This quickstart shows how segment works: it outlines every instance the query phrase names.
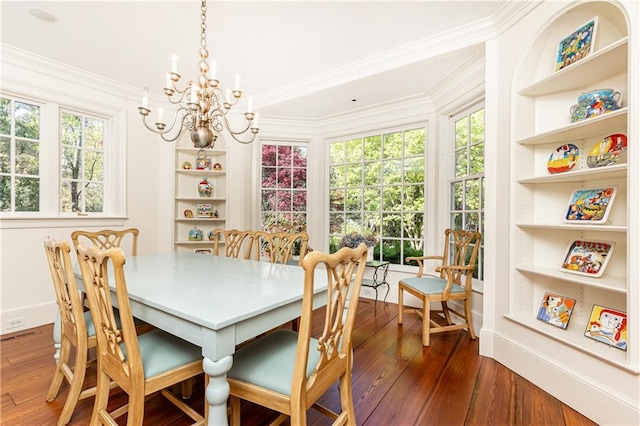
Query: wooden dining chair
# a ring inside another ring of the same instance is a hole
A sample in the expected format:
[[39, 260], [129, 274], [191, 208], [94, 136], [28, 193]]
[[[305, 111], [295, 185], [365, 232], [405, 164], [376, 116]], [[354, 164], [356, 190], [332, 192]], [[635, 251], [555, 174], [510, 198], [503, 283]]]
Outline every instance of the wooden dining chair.
[[[154, 393], [159, 392], [195, 421], [196, 426], [204, 424], [204, 417], [191, 408], [166, 388], [203, 373], [201, 348], [163, 331], [157, 329], [141, 335], [137, 337], [130, 306], [124, 269], [125, 257], [122, 250], [118, 247], [102, 250], [94, 246], [88, 248], [82, 244], [78, 248], [78, 257], [89, 302], [93, 323], [101, 325], [96, 332], [98, 363], [97, 389], [91, 424], [116, 425], [115, 418], [127, 413], [127, 425], [141, 425], [143, 421], [145, 397]], [[109, 394], [109, 384], [111, 379], [130, 396], [128, 404], [109, 413], [107, 409]], [[119, 308], [120, 324], [115, 321], [115, 312], [110, 296], [112, 283], [114, 287]]]
[[[335, 420], [335, 424], [356, 424], [352, 393], [351, 373], [352, 369], [352, 335], [360, 290], [366, 262], [366, 246], [362, 244], [357, 249], [343, 248], [332, 254], [315, 251], [306, 255], [301, 263], [304, 270], [304, 291], [299, 333], [289, 330], [279, 330], [251, 342], [236, 351], [232, 367], [227, 375], [230, 388], [231, 425], [240, 426], [240, 400], [247, 400], [281, 413], [273, 424], [278, 424], [290, 416], [290, 425], [306, 425], [306, 412], [312, 406]], [[318, 283], [314, 280], [317, 266], [322, 264], [326, 270], [326, 310], [324, 328], [317, 338], [311, 336], [314, 290]], [[317, 404], [318, 400], [335, 382], [339, 383], [341, 410], [339, 415]], [[351, 294], [346, 319], [342, 318], [350, 288]]]
[[[430, 334], [463, 329], [466, 329], [472, 339], [476, 338], [474, 331], [471, 307], [472, 299], [472, 280], [481, 240], [481, 233], [472, 231], [445, 229], [444, 255], [431, 255], [405, 258], [407, 263], [414, 261], [419, 265], [416, 277], [404, 278], [399, 281], [398, 301], [398, 323], [403, 324], [403, 313], [417, 313], [422, 319], [422, 346], [429, 346]], [[404, 306], [403, 295], [405, 291], [421, 300], [422, 308], [410, 308]], [[424, 275], [424, 262], [433, 260], [438, 261], [438, 266], [434, 269], [438, 276]], [[444, 326], [431, 319], [431, 312], [443, 313], [446, 322]], [[447, 303], [453, 300], [461, 302], [464, 307], [464, 313], [454, 309]], [[442, 309], [433, 311], [429, 308], [432, 302], [441, 302]], [[462, 319], [464, 323], [456, 324], [451, 321], [451, 312]]]
[[213, 255], [219, 256], [222, 252], [222, 244], [224, 247], [224, 255], [227, 257], [239, 258], [241, 256], [245, 259], [249, 259], [251, 252], [251, 246], [253, 241], [251, 237], [253, 233], [251, 230], [242, 231], [235, 229], [228, 230], [220, 229], [215, 229], [212, 234], [214, 239], [214, 244]]
[[[268, 256], [270, 262], [272, 263], [301, 265], [304, 257], [306, 255], [309, 238], [306, 232], [291, 233], [289, 232], [275, 232], [257, 231], [252, 234], [253, 244], [252, 242], [252, 252], [251, 258], [255, 260], [261, 260], [263, 254]], [[298, 260], [294, 259], [294, 252], [297, 252]]]
[[130, 229], [118, 230], [105, 229], [93, 232], [80, 230], [72, 232], [71, 236], [76, 252], [81, 242], [88, 246], [94, 245], [102, 249], [108, 249], [114, 247], [119, 247], [124, 250], [123, 242], [129, 239], [131, 239], [130, 250], [125, 250], [126, 256], [137, 256], [139, 230], [136, 228], [128, 228]]
[[[64, 425], [68, 424], [79, 400], [96, 395], [96, 386], [83, 389], [87, 366], [92, 363], [88, 360], [88, 350], [96, 347], [95, 328], [89, 312], [85, 312], [72, 267], [70, 252], [70, 247], [67, 241], [58, 241], [47, 236], [44, 241], [46, 255], [53, 282], [60, 314], [61, 337], [59, 358], [46, 398], [48, 402], [53, 401], [58, 395], [63, 379], [67, 380], [70, 386], [69, 391], [57, 424]], [[72, 367], [70, 363], [70, 354], [75, 347], [75, 360]]]

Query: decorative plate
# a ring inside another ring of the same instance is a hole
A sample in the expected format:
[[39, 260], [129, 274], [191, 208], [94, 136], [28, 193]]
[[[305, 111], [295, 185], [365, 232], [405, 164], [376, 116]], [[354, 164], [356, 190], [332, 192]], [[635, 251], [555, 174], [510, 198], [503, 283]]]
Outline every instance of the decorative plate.
[[182, 163], [182, 167], [184, 170], [188, 170], [192, 169], [192, 164], [188, 161], [186, 161]]
[[572, 169], [577, 163], [579, 156], [579, 148], [573, 144], [564, 144], [556, 149], [551, 155], [548, 160], [547, 166], [550, 173], [553, 174], [565, 172]]
[[617, 192], [617, 186], [613, 185], [608, 187], [581, 189], [574, 190], [570, 198], [565, 218], [566, 222], [583, 223], [604, 223], [606, 221]]
[[184, 210], [183, 214], [185, 218], [193, 218], [193, 211], [189, 209], [185, 209], [187, 210]]
[[565, 272], [594, 277], [600, 277], [603, 273], [608, 262], [612, 254], [615, 243], [603, 241], [597, 241], [575, 240], [569, 244], [563, 261], [560, 270]]
[[604, 138], [591, 149], [587, 158], [587, 164], [589, 168], [603, 167], [615, 163], [620, 159], [621, 155], [626, 153], [627, 145], [627, 136], [623, 134], [617, 133], [608, 136]]

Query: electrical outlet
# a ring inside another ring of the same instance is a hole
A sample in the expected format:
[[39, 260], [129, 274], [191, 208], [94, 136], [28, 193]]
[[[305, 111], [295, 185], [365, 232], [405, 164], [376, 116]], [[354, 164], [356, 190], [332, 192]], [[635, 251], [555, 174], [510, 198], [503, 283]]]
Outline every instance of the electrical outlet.
[[25, 318], [23, 317], [17, 317], [19, 318], [14, 318], [6, 321], [6, 327], [7, 329], [20, 327], [25, 325]]

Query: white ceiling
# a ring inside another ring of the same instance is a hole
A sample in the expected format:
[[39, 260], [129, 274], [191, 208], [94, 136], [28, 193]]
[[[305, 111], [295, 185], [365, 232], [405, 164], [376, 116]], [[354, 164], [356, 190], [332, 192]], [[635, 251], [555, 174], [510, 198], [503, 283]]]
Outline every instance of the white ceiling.
[[[209, 1], [207, 8], [207, 42], [210, 55], [217, 63], [218, 75], [223, 87], [231, 87], [236, 72], [242, 76], [241, 88], [245, 94], [254, 94], [261, 115], [317, 119], [396, 100], [428, 95], [430, 90], [454, 70], [484, 58], [483, 42], [495, 32], [494, 18], [509, 1], [467, 1], [317, 1]], [[179, 57], [179, 71], [186, 79], [195, 75], [200, 36], [200, 2], [194, 0], [172, 1], [9, 1], [1, 0], [1, 41], [138, 88], [148, 87], [152, 94], [160, 95], [173, 52]], [[37, 19], [29, 11], [34, 8], [48, 12], [55, 17], [54, 23]]]

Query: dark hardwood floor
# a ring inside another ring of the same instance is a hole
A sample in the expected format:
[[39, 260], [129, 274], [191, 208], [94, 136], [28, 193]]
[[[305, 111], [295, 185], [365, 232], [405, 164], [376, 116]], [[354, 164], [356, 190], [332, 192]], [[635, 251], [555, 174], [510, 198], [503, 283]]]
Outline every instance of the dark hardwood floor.
[[[495, 361], [478, 355], [478, 341], [472, 341], [464, 331], [439, 334], [431, 338], [431, 347], [422, 348], [420, 338], [420, 320], [413, 315], [407, 315], [403, 327], [397, 325], [397, 305], [391, 304], [385, 306], [379, 301], [376, 314], [371, 300], [361, 298], [354, 335], [353, 394], [358, 425], [372, 426], [391, 425], [594, 425], [594, 423]], [[64, 384], [56, 400], [47, 404], [45, 397], [54, 369], [52, 337], [52, 324], [2, 337], [1, 347], [0, 387], [2, 395], [0, 419], [2, 425], [54, 425], [63, 406], [69, 386]], [[145, 408], [145, 425], [188, 425], [191, 421], [159, 395], [149, 400]], [[263, 425], [274, 417], [274, 413], [247, 403], [242, 406], [243, 425]], [[69, 424], [89, 424], [93, 398], [81, 400]], [[202, 413], [204, 380], [198, 378], [190, 404]], [[330, 408], [339, 406], [338, 391], [335, 387], [322, 398], [321, 403]], [[109, 409], [126, 403], [126, 396], [120, 389], [113, 389]], [[307, 423], [318, 426], [330, 424], [329, 420], [310, 409]], [[315, 311], [317, 328], [321, 326], [323, 310]], [[125, 416], [117, 420], [125, 425]], [[90, 373], [89, 383], [94, 376]]]

